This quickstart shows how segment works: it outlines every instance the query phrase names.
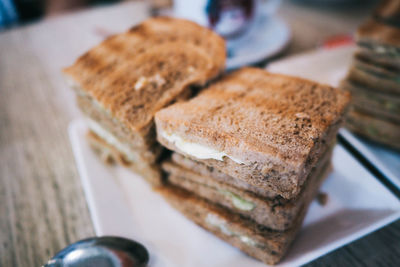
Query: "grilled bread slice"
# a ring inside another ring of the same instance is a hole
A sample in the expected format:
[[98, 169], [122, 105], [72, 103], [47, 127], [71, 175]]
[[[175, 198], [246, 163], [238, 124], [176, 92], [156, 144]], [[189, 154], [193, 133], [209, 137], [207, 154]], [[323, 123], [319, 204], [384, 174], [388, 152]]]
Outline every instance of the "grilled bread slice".
[[64, 73], [71, 85], [77, 91], [78, 103], [85, 115], [100, 126], [90, 129], [100, 136], [114, 136], [129, 152], [142, 151], [146, 153], [141, 158], [151, 164], [157, 161], [159, 153], [156, 142], [153, 118], [156, 111], [178, 100], [183, 96], [190, 95], [190, 86], [202, 86], [215, 77], [224, 70], [226, 54], [224, 40], [213, 32], [194, 23], [186, 20], [163, 17], [150, 19], [124, 33], [112, 36], [77, 59], [73, 65], [64, 69]]
[[213, 167], [233, 177], [258, 187], [274, 191], [285, 198], [294, 198], [300, 191], [301, 187], [312, 168], [322, 155], [328, 145], [334, 138], [349, 104], [349, 93], [331, 87], [306, 80], [283, 75], [272, 74], [260, 69], [252, 68], [245, 68], [228, 75], [187, 102], [175, 104], [158, 112], [155, 117], [158, 139], [160, 143], [172, 150]]
[[171, 157], [171, 161], [176, 165], [178, 165], [186, 169], [192, 170], [194, 172], [204, 177], [210, 177], [218, 182], [232, 186], [238, 188], [236, 189], [252, 192], [257, 195], [266, 198], [271, 199], [275, 198], [279, 196], [275, 191], [270, 190], [261, 188], [247, 183], [241, 179], [237, 179], [222, 172], [213, 167], [205, 165], [206, 164], [191, 159], [182, 155], [177, 153], [173, 153]]

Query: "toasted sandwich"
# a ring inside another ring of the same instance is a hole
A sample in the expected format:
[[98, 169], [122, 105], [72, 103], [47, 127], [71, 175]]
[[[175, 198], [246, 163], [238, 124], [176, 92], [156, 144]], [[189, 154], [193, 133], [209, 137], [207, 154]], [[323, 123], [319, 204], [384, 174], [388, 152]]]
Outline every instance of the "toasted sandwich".
[[211, 86], [189, 101], [175, 104], [156, 113], [155, 119], [158, 139], [165, 147], [209, 166], [252, 185], [275, 192], [284, 198], [289, 199], [296, 197], [300, 192], [304, 182], [330, 143], [334, 138], [346, 112], [350, 98], [349, 93], [324, 85], [298, 78], [270, 73], [257, 68], [244, 68], [228, 75]]
[[160, 183], [160, 174], [157, 162], [163, 149], [156, 142], [153, 118], [157, 111], [186, 96], [193, 86], [202, 86], [220, 74], [224, 69], [226, 56], [224, 40], [213, 32], [194, 23], [186, 20], [163, 17], [149, 19], [125, 32], [111, 37], [79, 57], [73, 65], [63, 70], [71, 86], [75, 89], [79, 106], [88, 119], [89, 128], [96, 136], [90, 135], [92, 143], [96, 143], [98, 149], [106, 149], [109, 145], [120, 153], [126, 163], [130, 165], [152, 183], [156, 185]]

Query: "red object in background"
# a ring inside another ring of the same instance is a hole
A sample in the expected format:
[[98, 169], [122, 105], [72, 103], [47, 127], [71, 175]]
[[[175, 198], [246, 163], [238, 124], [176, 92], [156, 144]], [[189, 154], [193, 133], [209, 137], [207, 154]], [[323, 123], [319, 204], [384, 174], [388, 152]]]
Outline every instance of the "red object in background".
[[344, 35], [336, 35], [329, 38], [324, 41], [321, 46], [325, 49], [330, 49], [335, 48], [340, 46], [349, 45], [354, 43], [354, 39], [352, 35], [346, 34], [342, 34]]

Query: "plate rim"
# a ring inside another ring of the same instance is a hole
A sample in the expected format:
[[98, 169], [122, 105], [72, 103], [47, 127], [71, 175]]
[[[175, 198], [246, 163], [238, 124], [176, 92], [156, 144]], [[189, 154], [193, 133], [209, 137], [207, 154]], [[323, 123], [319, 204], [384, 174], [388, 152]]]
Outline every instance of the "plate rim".
[[341, 128], [339, 132], [340, 135], [347, 141], [359, 152], [370, 162], [370, 164], [374, 165], [385, 177], [390, 182], [399, 189], [400, 189], [400, 177], [396, 177], [396, 175], [389, 169], [383, 164], [381, 162], [363, 142], [357, 137], [347, 129], [343, 128]]
[[[227, 70], [232, 70], [241, 67], [250, 65], [267, 59], [276, 55], [285, 49], [289, 44], [292, 38], [292, 33], [289, 26], [287, 24], [279, 15], [272, 15], [266, 20], [272, 20], [280, 26], [284, 32], [284, 37], [281, 41], [278, 46], [277, 44], [275, 49], [269, 50], [269, 52], [261, 52], [244, 55], [239, 57], [227, 58], [226, 67]], [[225, 41], [228, 42], [230, 41]]]

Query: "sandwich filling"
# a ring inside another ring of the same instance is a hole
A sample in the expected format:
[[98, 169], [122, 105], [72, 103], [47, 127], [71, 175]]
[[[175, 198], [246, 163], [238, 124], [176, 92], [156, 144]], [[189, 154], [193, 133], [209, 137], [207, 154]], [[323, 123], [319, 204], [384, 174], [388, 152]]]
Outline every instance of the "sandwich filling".
[[91, 130], [106, 142], [110, 145], [117, 149], [119, 151], [125, 156], [127, 161], [131, 162], [135, 162], [138, 160], [136, 155], [131, 151], [129, 147], [121, 142], [112, 134], [108, 131], [102, 126], [98, 123], [91, 119], [87, 118], [88, 125], [90, 129]]
[[239, 238], [241, 242], [242, 242], [247, 245], [255, 247], [263, 248], [264, 246], [265, 245], [261, 244], [249, 237], [233, 231], [233, 230], [229, 228], [227, 223], [224, 219], [217, 215], [212, 213], [208, 213], [206, 219], [206, 223], [212, 226], [217, 228], [224, 234], [228, 236], [234, 236]]
[[226, 152], [216, 150], [212, 148], [199, 144], [184, 140], [182, 137], [173, 133], [169, 134], [161, 130], [161, 136], [169, 142], [176, 146], [178, 149], [186, 154], [198, 159], [213, 159], [221, 161], [224, 161], [224, 158], [227, 157], [239, 164], [243, 164], [245, 163], [241, 160], [225, 153]]
[[229, 198], [230, 198], [231, 202], [232, 202], [233, 206], [240, 210], [246, 211], [250, 211], [254, 209], [256, 206], [256, 204], [250, 201], [246, 200], [238, 195], [234, 193], [227, 190], [219, 189], [218, 191]]

